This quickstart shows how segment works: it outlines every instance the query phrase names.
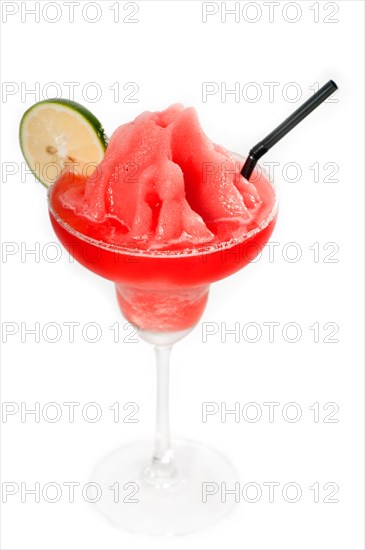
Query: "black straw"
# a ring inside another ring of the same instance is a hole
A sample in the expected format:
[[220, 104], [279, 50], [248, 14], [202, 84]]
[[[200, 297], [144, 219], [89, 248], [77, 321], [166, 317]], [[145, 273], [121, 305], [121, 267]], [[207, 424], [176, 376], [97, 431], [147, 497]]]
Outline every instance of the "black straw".
[[334, 81], [330, 80], [291, 115], [286, 119], [275, 129], [251, 149], [240, 174], [248, 180], [249, 179], [258, 161], [266, 152], [289, 132], [293, 128], [339, 88]]

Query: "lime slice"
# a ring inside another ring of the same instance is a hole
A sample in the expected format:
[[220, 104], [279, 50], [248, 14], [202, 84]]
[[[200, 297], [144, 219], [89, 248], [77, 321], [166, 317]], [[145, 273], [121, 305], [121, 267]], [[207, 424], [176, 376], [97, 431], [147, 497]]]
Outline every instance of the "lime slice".
[[104, 156], [108, 141], [101, 124], [95, 116], [86, 108], [75, 102], [62, 99], [52, 99], [39, 102], [26, 111], [21, 120], [19, 136], [21, 149], [25, 159], [30, 169], [41, 183], [49, 187], [60, 174], [64, 168], [69, 167], [78, 173], [87, 176], [91, 175]]

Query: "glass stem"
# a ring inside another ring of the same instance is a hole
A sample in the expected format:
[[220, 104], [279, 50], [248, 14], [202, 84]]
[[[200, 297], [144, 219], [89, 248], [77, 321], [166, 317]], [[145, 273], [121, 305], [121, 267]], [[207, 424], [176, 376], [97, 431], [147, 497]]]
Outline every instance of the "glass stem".
[[175, 483], [177, 479], [177, 473], [170, 442], [169, 415], [169, 359], [171, 350], [171, 346], [155, 346], [157, 385], [156, 420], [156, 431], [153, 457], [150, 465], [145, 472], [145, 480], [157, 487], [167, 488]]
[[169, 362], [171, 350], [171, 346], [155, 346], [157, 385], [156, 406], [156, 433], [155, 440], [154, 459], [164, 462], [169, 460], [171, 453], [170, 445], [169, 408], [169, 381], [170, 367]]

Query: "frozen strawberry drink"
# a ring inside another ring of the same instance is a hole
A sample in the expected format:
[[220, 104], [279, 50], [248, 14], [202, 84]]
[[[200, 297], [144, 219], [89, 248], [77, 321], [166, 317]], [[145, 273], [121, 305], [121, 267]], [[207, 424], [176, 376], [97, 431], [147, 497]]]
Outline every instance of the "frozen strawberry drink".
[[195, 109], [174, 105], [162, 112], [144, 112], [133, 121], [119, 127], [112, 136], [104, 158], [90, 177], [84, 177], [66, 170], [51, 188], [50, 195], [51, 220], [58, 237], [79, 262], [98, 274], [115, 282], [120, 306], [126, 318], [144, 330], [159, 331], [178, 331], [190, 328], [197, 322], [205, 307], [209, 284], [237, 271], [252, 260], [266, 243], [272, 232], [276, 219], [276, 204], [275, 191], [265, 176], [257, 171], [249, 182], [240, 175], [241, 161], [224, 148], [211, 142], [200, 128]]
[[[115, 283], [120, 307], [126, 319], [139, 327], [138, 336], [154, 346], [156, 361], [156, 427], [154, 441], [144, 440], [124, 445], [105, 456], [95, 467], [91, 479], [102, 491], [93, 505], [115, 526], [146, 534], [167, 535], [189, 533], [210, 525], [227, 514], [237, 499], [224, 500], [222, 487], [236, 487], [238, 473], [223, 454], [197, 442], [171, 438], [169, 424], [169, 359], [172, 346], [188, 334], [203, 313], [211, 283], [234, 273], [254, 259], [268, 241], [276, 223], [277, 205], [274, 187], [257, 166], [258, 160], [292, 129], [337, 89], [336, 83], [330, 80], [278, 126], [250, 149], [246, 161], [209, 140], [200, 126], [194, 109], [175, 104], [163, 112], [144, 112], [133, 121], [119, 127], [108, 141], [102, 124], [89, 110], [76, 102], [60, 98], [41, 101], [27, 109], [20, 122], [19, 134], [21, 150], [31, 171], [44, 186], [49, 187], [49, 210], [52, 224], [61, 242], [76, 259], [90, 270]], [[103, 369], [99, 374], [107, 384], [108, 378]], [[48, 172], [50, 167], [57, 168], [57, 174]], [[105, 369], [112, 359], [105, 356]], [[150, 383], [141, 377], [141, 384]]]
[[[73, 256], [90, 270], [115, 282], [120, 307], [126, 319], [139, 327], [138, 336], [155, 346], [157, 379], [156, 432], [155, 442], [137, 442], [113, 451], [96, 466], [92, 478], [103, 490], [103, 498], [95, 505], [108, 520], [118, 526], [150, 534], [173, 534], [190, 532], [212, 523], [228, 513], [235, 502], [224, 503], [219, 500], [202, 501], [202, 489], [207, 481], [233, 486], [237, 479], [236, 471], [223, 455], [199, 443], [181, 440], [170, 441], [169, 418], [169, 358], [172, 345], [185, 336], [197, 322], [204, 311], [210, 284], [239, 270], [255, 257], [269, 239], [276, 221], [276, 197], [272, 184], [257, 170], [248, 181], [240, 173], [244, 161], [209, 140], [200, 127], [195, 110], [176, 105], [162, 112], [144, 112], [132, 122], [119, 127], [113, 134], [100, 163], [89, 177], [77, 175], [75, 170], [65, 169], [49, 190], [50, 219], [60, 240]], [[117, 502], [111, 490], [117, 480], [122, 488], [132, 483], [138, 488], [137, 503], [132, 506]]]

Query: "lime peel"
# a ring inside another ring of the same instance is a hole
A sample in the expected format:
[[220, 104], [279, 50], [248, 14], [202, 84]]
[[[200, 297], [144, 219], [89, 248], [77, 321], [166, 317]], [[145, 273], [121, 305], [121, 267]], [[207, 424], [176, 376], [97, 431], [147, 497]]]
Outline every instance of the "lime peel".
[[[48, 188], [67, 166], [72, 168], [75, 172], [90, 176], [104, 156], [108, 143], [108, 139], [101, 123], [88, 109], [76, 102], [64, 99], [50, 99], [36, 103], [25, 112], [21, 120], [19, 134], [20, 146], [24, 157], [31, 171], [42, 184]], [[78, 158], [78, 150], [82, 152], [82, 158]]]

